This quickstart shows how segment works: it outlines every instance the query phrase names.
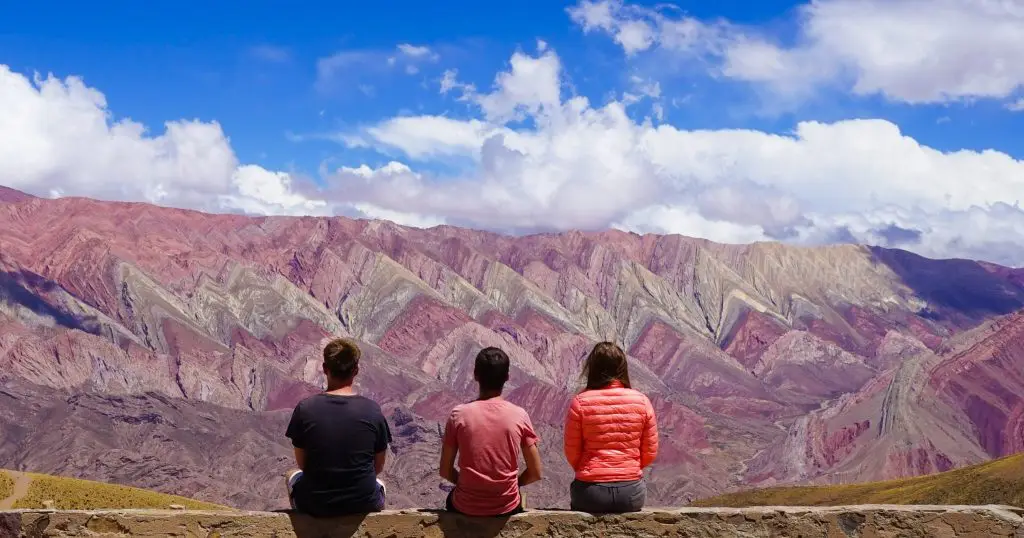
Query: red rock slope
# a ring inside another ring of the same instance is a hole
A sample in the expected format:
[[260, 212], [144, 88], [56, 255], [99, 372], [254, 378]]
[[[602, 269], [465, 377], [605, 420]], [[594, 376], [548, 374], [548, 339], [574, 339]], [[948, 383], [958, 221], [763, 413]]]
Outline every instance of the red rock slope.
[[0, 204], [9, 203], [15, 203], [35, 198], [35, 197], [17, 190], [0, 185]]
[[[967, 262], [943, 262], [851, 245], [808, 249], [769, 244], [733, 246], [676, 236], [641, 236], [621, 232], [549, 234], [515, 238], [449, 227], [421, 230], [341, 218], [251, 218], [82, 199], [28, 199], [0, 206], [0, 394], [1, 466], [125, 483], [250, 508], [282, 507], [279, 475], [291, 465], [283, 428], [291, 406], [321, 386], [319, 347], [334, 334], [362, 341], [367, 352], [359, 389], [382, 402], [395, 431], [394, 453], [386, 471], [396, 505], [439, 506], [445, 494], [435, 472], [441, 423], [452, 406], [472, 398], [471, 358], [481, 346], [500, 345], [515, 361], [507, 396], [529, 410], [540, 433], [549, 479], [533, 488], [532, 503], [564, 507], [571, 475], [561, 456], [560, 429], [566, 403], [579, 385], [579, 364], [595, 340], [615, 339], [630, 351], [634, 383], [653, 398], [662, 428], [662, 452], [650, 478], [651, 504], [676, 504], [750, 483], [849, 479], [923, 472], [1008, 453], [1020, 447], [1021, 413], [1014, 380], [1024, 364], [1019, 346], [995, 343], [1018, 319], [987, 322], [1024, 306], [1024, 289], [1012, 270]], [[1003, 349], [984, 360], [976, 349]]]

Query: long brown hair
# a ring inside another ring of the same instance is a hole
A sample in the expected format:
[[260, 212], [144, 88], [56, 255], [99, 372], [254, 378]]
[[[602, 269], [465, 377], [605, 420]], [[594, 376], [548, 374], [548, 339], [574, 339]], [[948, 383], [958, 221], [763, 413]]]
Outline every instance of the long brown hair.
[[626, 355], [620, 346], [611, 342], [601, 342], [596, 344], [588, 356], [584, 364], [584, 375], [586, 379], [586, 390], [595, 390], [603, 388], [613, 381], [619, 381], [627, 388], [631, 388]]

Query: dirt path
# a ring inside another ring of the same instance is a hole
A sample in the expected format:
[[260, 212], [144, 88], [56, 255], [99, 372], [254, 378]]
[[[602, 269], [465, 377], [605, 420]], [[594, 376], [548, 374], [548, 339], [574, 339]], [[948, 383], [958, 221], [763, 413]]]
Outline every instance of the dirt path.
[[8, 497], [4, 499], [0, 499], [0, 510], [8, 510], [13, 508], [14, 504], [28, 493], [32, 480], [30, 476], [24, 473], [9, 471], [5, 471], [15, 482], [12, 494]]

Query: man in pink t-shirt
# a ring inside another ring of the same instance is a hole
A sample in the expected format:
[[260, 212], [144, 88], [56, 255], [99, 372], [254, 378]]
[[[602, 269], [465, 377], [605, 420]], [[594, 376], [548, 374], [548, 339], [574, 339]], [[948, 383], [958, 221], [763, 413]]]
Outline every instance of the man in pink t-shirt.
[[[490, 347], [479, 352], [475, 360], [474, 377], [480, 388], [479, 398], [475, 401], [455, 407], [446, 423], [440, 463], [440, 476], [456, 485], [446, 501], [446, 510], [474, 516], [508, 516], [524, 510], [519, 487], [541, 480], [541, 461], [537, 445], [538, 439], [526, 411], [502, 398], [501, 393], [509, 375], [509, 358], [501, 349]], [[520, 451], [524, 457], [527, 468], [520, 474], [518, 468]], [[459, 470], [454, 469], [457, 455]]]

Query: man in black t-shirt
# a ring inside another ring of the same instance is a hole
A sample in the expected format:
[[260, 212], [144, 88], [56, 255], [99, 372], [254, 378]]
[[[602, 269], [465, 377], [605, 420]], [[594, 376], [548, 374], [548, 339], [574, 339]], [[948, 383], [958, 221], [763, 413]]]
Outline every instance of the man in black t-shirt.
[[376, 478], [383, 470], [387, 448], [392, 439], [388, 424], [377, 403], [354, 392], [353, 383], [359, 368], [360, 350], [353, 341], [336, 338], [325, 347], [323, 369], [327, 377], [327, 391], [310, 397], [297, 404], [286, 432], [293, 444], [299, 469], [288, 477], [289, 496], [294, 509], [316, 516], [327, 516], [381, 511], [384, 507], [385, 495], [384, 485]]

